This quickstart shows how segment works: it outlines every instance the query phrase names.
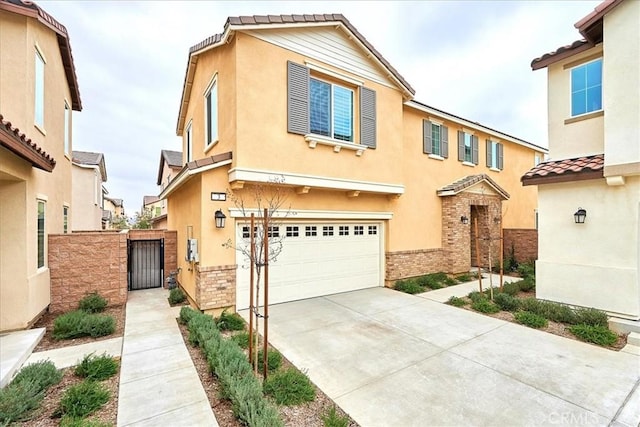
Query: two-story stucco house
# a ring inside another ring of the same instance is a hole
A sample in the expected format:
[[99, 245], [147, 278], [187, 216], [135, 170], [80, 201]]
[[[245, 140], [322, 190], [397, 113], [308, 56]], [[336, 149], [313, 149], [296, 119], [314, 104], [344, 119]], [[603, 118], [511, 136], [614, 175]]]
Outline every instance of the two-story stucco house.
[[[256, 211], [255, 186], [265, 185], [265, 195], [280, 190], [288, 194], [279, 214], [286, 216], [272, 233], [284, 236], [282, 252], [270, 266], [270, 300], [274, 303], [394, 283], [398, 279], [436, 271], [467, 272], [472, 264], [471, 226], [477, 218], [481, 228], [499, 237], [500, 226], [511, 229], [530, 229], [535, 234], [536, 187], [521, 188], [519, 178], [547, 152], [544, 148], [413, 100], [414, 88], [342, 15], [285, 15], [229, 18], [221, 32], [190, 48], [176, 131], [183, 139], [183, 168], [159, 194], [168, 204], [168, 228], [178, 231], [179, 281], [192, 300], [203, 310], [248, 307], [249, 274], [245, 257], [239, 252], [222, 246], [226, 241], [237, 247], [249, 233], [248, 214]], [[225, 228], [216, 228], [215, 215], [226, 218]], [[232, 199], [242, 199], [245, 209], [240, 209]]]
[[105, 160], [103, 153], [99, 153], [79, 151], [74, 150], [72, 153], [72, 191], [75, 214], [72, 221], [72, 231], [91, 231], [103, 229], [104, 200], [106, 191], [104, 185], [107, 181], [107, 176]]
[[638, 271], [640, 260], [639, 232], [640, 210], [640, 2], [632, 0], [607, 0], [575, 25], [584, 38], [533, 60], [531, 65], [534, 70], [546, 68], [548, 75], [549, 146], [551, 160], [539, 165], [522, 177], [523, 185], [538, 185], [540, 235], [536, 293], [539, 298], [605, 310], [613, 315], [635, 319], [640, 319], [640, 278]]
[[0, 275], [0, 331], [19, 329], [28, 326], [50, 304], [50, 276], [47, 258], [47, 234], [71, 232], [71, 222], [74, 217], [72, 201], [72, 111], [80, 111], [82, 107], [68, 33], [64, 26], [35, 4], [16, 0], [0, 0]]
[[[167, 150], [161, 150], [159, 167], [158, 170], [157, 183], [161, 193], [173, 178], [179, 173], [183, 166], [182, 152]], [[167, 213], [166, 200], [158, 198], [157, 196], [144, 196], [143, 201], [143, 209], [149, 208], [151, 215], [151, 224], [153, 229], [167, 229]]]

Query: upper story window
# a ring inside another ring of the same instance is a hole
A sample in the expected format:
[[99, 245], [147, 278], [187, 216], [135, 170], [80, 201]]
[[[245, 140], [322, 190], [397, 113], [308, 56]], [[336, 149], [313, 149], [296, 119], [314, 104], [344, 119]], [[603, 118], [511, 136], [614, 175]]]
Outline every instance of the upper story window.
[[192, 139], [192, 123], [191, 120], [187, 126], [185, 136], [186, 142], [185, 140], [186, 152], [186, 162], [189, 162], [193, 160]]
[[444, 158], [448, 158], [448, 128], [444, 125], [427, 120], [423, 120], [423, 152], [430, 155]]
[[35, 54], [35, 82], [34, 90], [35, 94], [34, 107], [34, 123], [43, 130], [44, 128], [44, 84], [45, 60], [40, 52], [36, 47]]
[[334, 84], [328, 83], [311, 77], [310, 82], [310, 132], [315, 134], [327, 136], [338, 140], [352, 142], [353, 140], [353, 101], [354, 95], [353, 90]]
[[471, 165], [476, 165], [479, 163], [478, 158], [478, 137], [468, 132], [462, 131], [458, 131], [458, 160]]
[[486, 140], [487, 167], [495, 169], [503, 170], [503, 144], [490, 140]]
[[37, 200], [37, 268], [45, 267], [45, 201], [41, 200]]
[[71, 139], [70, 130], [70, 124], [71, 110], [67, 101], [65, 101], [64, 106], [64, 151], [65, 155], [70, 156], [70, 137]]
[[534, 156], [534, 166], [536, 166], [541, 163], [541, 157], [540, 155], [536, 153]]
[[206, 150], [218, 141], [218, 100], [217, 77], [215, 77], [205, 93], [205, 133], [206, 137], [205, 146], [205, 150]]
[[576, 116], [600, 110], [602, 109], [602, 59], [598, 59], [576, 67], [571, 70], [571, 116]]
[[[377, 141], [376, 92], [360, 83], [352, 81], [346, 76], [330, 74], [338, 79], [343, 80], [353, 87], [327, 82], [310, 76], [310, 69], [303, 65], [294, 63], [289, 61], [287, 78], [288, 84], [287, 96], [288, 100], [288, 119], [287, 132], [304, 135], [312, 134], [323, 136], [338, 141], [358, 143], [375, 149]], [[355, 130], [359, 124], [360, 131], [359, 142]], [[359, 115], [355, 114], [355, 106], [357, 102]]]

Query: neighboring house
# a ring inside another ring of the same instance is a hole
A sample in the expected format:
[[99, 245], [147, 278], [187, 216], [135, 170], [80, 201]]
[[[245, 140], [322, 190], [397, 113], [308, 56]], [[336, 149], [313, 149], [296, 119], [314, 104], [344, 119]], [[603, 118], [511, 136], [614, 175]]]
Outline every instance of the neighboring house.
[[50, 305], [50, 272], [48, 266], [47, 235], [71, 232], [71, 222], [75, 215], [72, 203], [72, 110], [81, 111], [82, 107], [68, 33], [64, 26], [34, 3], [15, 0], [0, 0], [0, 239], [0, 332], [28, 327]]
[[[550, 160], [537, 166], [522, 177], [522, 185], [537, 185], [538, 194], [540, 233], [536, 291], [538, 298], [605, 310], [613, 315], [635, 319], [640, 319], [640, 277], [638, 273], [640, 262], [639, 230], [640, 206], [640, 2], [632, 0], [604, 2], [575, 25], [584, 38], [534, 60], [531, 64], [534, 70], [547, 68]], [[573, 214], [585, 214], [580, 224]]]
[[121, 218], [125, 217], [125, 213], [122, 199], [112, 198], [105, 196], [104, 199], [104, 205], [102, 217], [103, 219], [102, 223], [103, 229], [114, 229], [113, 225], [121, 220]]
[[72, 221], [72, 231], [90, 231], [103, 229], [103, 220], [104, 198], [106, 191], [103, 184], [107, 182], [107, 176], [104, 156], [103, 153], [98, 153], [79, 151], [73, 150], [72, 155], [73, 166], [72, 171], [73, 201], [75, 214]]
[[[292, 212], [273, 233], [285, 236], [283, 251], [270, 268], [270, 300], [274, 303], [363, 288], [390, 285], [398, 279], [439, 271], [458, 272], [469, 271], [473, 261], [471, 230], [476, 218], [483, 233], [489, 228], [494, 239], [499, 237], [500, 227], [528, 229], [535, 235], [536, 188], [522, 188], [519, 178], [547, 153], [544, 148], [413, 100], [414, 89], [342, 15], [297, 15], [229, 18], [221, 32], [190, 48], [176, 131], [183, 139], [183, 168], [159, 195], [168, 202], [168, 228], [178, 232], [179, 281], [192, 300], [203, 310], [240, 309], [248, 307], [248, 263], [239, 252], [222, 247], [226, 241], [237, 247], [249, 233], [248, 220], [231, 199], [242, 198], [246, 214], [257, 211], [253, 195], [256, 184], [266, 184], [266, 196], [274, 187], [291, 191], [282, 212], [290, 208]], [[226, 215], [226, 228], [215, 228], [215, 213]], [[190, 242], [190, 261], [186, 261], [188, 238]], [[487, 265], [486, 250], [481, 265]], [[494, 245], [493, 258], [499, 259]]]
[[141, 212], [149, 215], [150, 221], [152, 228], [161, 229], [166, 229], [166, 213], [164, 214], [162, 213], [163, 207], [163, 201], [156, 196], [150, 196], [148, 195], [143, 197], [143, 203], [142, 207]]
[[[157, 184], [160, 188], [160, 193], [165, 189], [173, 177], [177, 175], [183, 167], [182, 152], [167, 150], [161, 150], [160, 161], [158, 171]], [[154, 203], [159, 201], [159, 211], [157, 205], [153, 208], [151, 223], [153, 229], [166, 229], [168, 224], [167, 219], [167, 215], [166, 200], [153, 196], [145, 196], [144, 206], [147, 204], [145, 200], [155, 197]]]

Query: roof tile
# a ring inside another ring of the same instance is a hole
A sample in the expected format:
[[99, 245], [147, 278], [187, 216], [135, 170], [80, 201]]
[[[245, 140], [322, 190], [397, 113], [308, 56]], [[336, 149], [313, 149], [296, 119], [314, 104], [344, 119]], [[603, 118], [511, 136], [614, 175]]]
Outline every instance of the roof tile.
[[[47, 171], [50, 172], [54, 169], [56, 162], [54, 158], [43, 150], [17, 128], [13, 127], [11, 123], [0, 114], [0, 126], [13, 142], [11, 143], [7, 143], [3, 140], [1, 141], [1, 145], [6, 147], [17, 155], [30, 162], [34, 166]], [[22, 149], [16, 150], [9, 146], [12, 144], [18, 144]], [[23, 149], [27, 150], [29, 158], [25, 157]]]
[[506, 199], [509, 199], [510, 195], [486, 174], [480, 174], [476, 175], [472, 175], [464, 177], [456, 181], [437, 190], [438, 195], [452, 195], [450, 194], [443, 194], [446, 193], [452, 193], [456, 194], [466, 189], [483, 181], [487, 182], [492, 187]]
[[579, 157], [570, 159], [554, 160], [541, 163], [527, 172], [521, 179], [522, 183], [538, 178], [547, 177], [545, 178], [564, 176], [574, 176], [580, 174], [603, 172], [604, 166], [604, 154], [598, 154], [596, 155]]

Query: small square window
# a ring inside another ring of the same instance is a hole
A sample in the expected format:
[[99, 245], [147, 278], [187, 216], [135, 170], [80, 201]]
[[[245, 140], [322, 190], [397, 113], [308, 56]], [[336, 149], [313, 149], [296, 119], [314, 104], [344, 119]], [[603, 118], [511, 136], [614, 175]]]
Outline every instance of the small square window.
[[286, 237], [299, 237], [299, 227], [297, 226], [287, 226], [286, 229]]
[[247, 226], [243, 226], [242, 229], [242, 238], [250, 238], [249, 227]]
[[334, 235], [333, 226], [323, 226], [323, 236], [332, 236]]
[[279, 231], [279, 227], [277, 226], [273, 226], [275, 227], [268, 227], [268, 237], [280, 237]]
[[368, 234], [371, 235], [377, 235], [377, 226], [368, 226]]
[[354, 235], [363, 235], [364, 233], [364, 226], [360, 225], [356, 225], [358, 226], [354, 226]]
[[305, 229], [305, 236], [317, 236], [317, 227], [315, 226], [306, 226]]
[[348, 236], [349, 234], [349, 226], [339, 226], [339, 235], [342, 236]]

